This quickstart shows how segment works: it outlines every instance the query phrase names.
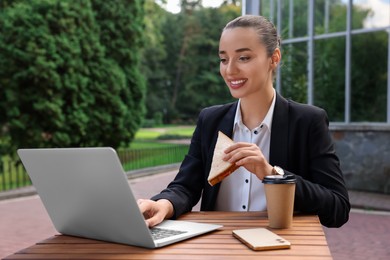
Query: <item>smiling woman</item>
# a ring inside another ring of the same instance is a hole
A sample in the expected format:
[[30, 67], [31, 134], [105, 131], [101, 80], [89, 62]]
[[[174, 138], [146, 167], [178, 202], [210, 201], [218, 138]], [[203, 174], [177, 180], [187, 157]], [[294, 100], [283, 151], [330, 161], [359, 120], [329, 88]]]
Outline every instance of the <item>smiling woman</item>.
[[[222, 31], [219, 44], [220, 73], [236, 102], [204, 108], [200, 113], [188, 153], [185, 157], [177, 175], [167, 188], [147, 202], [140, 205], [149, 226], [154, 226], [166, 218], [176, 218], [192, 209], [202, 196], [201, 211], [266, 211], [266, 201], [262, 181], [265, 176], [274, 175], [274, 169], [279, 168], [287, 174], [294, 175], [297, 180], [294, 205], [296, 211], [318, 215], [323, 225], [330, 227], [339, 227], [348, 220], [350, 207], [348, 196], [338, 158], [335, 153], [328, 127], [328, 119], [325, 111], [317, 107], [300, 104], [284, 98], [273, 89], [273, 74], [281, 59], [280, 41], [274, 25], [264, 17], [245, 15], [237, 18], [228, 23]], [[219, 130], [236, 142], [225, 150], [223, 159], [239, 167], [234, 172], [217, 185], [211, 186], [207, 182]]]

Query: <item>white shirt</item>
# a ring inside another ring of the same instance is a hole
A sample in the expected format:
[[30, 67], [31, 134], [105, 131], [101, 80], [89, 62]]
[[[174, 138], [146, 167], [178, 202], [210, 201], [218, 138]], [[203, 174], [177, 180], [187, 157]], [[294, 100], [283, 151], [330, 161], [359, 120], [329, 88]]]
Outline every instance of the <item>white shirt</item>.
[[[251, 173], [243, 167], [240, 167], [234, 172], [222, 181], [218, 195], [215, 209], [218, 211], [266, 211], [266, 202], [263, 183], [257, 176]], [[258, 145], [268, 162], [269, 160], [270, 141], [271, 133], [271, 128], [276, 96], [274, 89], [274, 96], [270, 107], [262, 123], [257, 127], [250, 131], [244, 124], [243, 125], [239, 99], [238, 103], [233, 128], [233, 140], [236, 142], [243, 142], [254, 143]]]

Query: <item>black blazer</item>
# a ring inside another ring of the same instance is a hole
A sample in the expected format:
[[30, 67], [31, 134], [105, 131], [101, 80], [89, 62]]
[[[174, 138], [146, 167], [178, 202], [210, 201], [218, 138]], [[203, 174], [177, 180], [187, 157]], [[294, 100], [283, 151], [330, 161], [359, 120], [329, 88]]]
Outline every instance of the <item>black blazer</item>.
[[[332, 138], [328, 129], [328, 119], [325, 111], [313, 106], [301, 104], [285, 99], [277, 93], [272, 125], [270, 147], [270, 164], [282, 167], [286, 173], [294, 174], [297, 180], [294, 206], [296, 211], [318, 215], [322, 224], [328, 227], [339, 227], [348, 221], [350, 208], [349, 200], [338, 158], [335, 154]], [[161, 193], [153, 197], [152, 200], [165, 199], [170, 200], [174, 207], [175, 213], [174, 218], [190, 211], [197, 203], [202, 195], [201, 210], [212, 211], [214, 208], [220, 185], [210, 186], [207, 181], [210, 169], [218, 131], [222, 131], [228, 136], [232, 137], [234, 119], [237, 106], [237, 102], [228, 104], [210, 107], [202, 110], [199, 116], [196, 128], [193, 135], [188, 153], [185, 157], [175, 178]]]

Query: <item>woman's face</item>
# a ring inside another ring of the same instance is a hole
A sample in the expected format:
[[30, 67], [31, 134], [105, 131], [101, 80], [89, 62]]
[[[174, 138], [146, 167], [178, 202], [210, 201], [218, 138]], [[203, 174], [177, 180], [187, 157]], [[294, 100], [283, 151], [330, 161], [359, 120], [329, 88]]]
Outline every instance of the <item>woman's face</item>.
[[228, 29], [223, 32], [220, 39], [219, 49], [220, 65], [220, 72], [230, 90], [232, 96], [236, 98], [243, 98], [253, 94], [260, 93], [267, 87], [272, 87], [272, 70], [273, 68], [272, 59], [267, 55], [265, 46], [259, 41], [259, 38], [255, 30], [251, 28], [236, 27], [238, 28]]

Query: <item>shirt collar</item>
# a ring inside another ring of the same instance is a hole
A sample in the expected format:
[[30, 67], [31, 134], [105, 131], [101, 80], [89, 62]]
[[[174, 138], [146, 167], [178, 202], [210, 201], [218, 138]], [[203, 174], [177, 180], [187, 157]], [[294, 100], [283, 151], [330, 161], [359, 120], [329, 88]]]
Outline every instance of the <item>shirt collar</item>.
[[[270, 107], [265, 117], [261, 123], [260, 125], [266, 126], [269, 130], [270, 132], [271, 130], [272, 122], [275, 105], [276, 99], [276, 93], [275, 89], [273, 89], [274, 93], [273, 99]], [[245, 125], [243, 123], [242, 120], [241, 110], [240, 105], [241, 101], [239, 98], [236, 111], [233, 128], [235, 131], [236, 127], [241, 127]]]

